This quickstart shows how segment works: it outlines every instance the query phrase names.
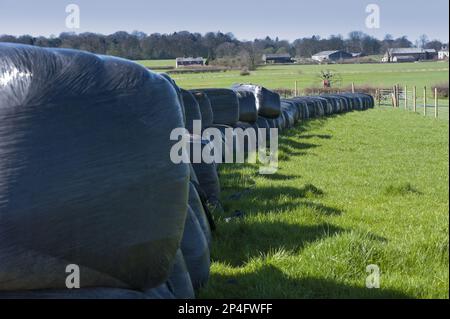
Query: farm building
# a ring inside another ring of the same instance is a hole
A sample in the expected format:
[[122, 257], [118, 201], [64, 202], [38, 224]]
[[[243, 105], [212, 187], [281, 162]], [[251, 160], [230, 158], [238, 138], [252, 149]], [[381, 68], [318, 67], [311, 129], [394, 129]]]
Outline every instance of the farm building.
[[333, 51], [324, 51], [317, 53], [316, 54], [312, 56], [312, 59], [319, 62], [336, 61], [353, 58], [353, 54], [340, 50], [335, 50]]
[[264, 54], [262, 57], [263, 62], [266, 64], [271, 63], [293, 63], [293, 60], [290, 54], [286, 53], [287, 54]]
[[203, 58], [201, 57], [195, 57], [197, 58], [189, 57], [179, 57], [181, 58], [176, 58], [176, 68], [186, 66], [204, 66], [205, 63]]
[[449, 52], [448, 47], [444, 47], [446, 48], [442, 48], [439, 52], [438, 50], [438, 59], [441, 60], [449, 59]]
[[425, 60], [430, 60], [436, 58], [437, 56], [436, 50], [432, 49], [410, 48], [392, 48], [387, 51], [382, 59], [382, 62], [406, 62], [407, 59], [409, 61], [407, 62]]

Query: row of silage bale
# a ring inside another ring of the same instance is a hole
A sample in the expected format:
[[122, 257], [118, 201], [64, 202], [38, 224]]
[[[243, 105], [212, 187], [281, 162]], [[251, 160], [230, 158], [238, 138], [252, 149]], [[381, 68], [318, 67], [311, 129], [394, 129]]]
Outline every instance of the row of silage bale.
[[[0, 44], [0, 74], [5, 80], [0, 87], [0, 148], [2, 152], [0, 165], [0, 298], [194, 298], [194, 289], [206, 281], [209, 270], [209, 232], [198, 194], [192, 184], [189, 164], [174, 164], [168, 155], [173, 144], [168, 138], [173, 129], [185, 125], [180, 91], [167, 79], [129, 61], [72, 50], [47, 49], [15, 44]], [[77, 265], [80, 275], [81, 289], [66, 289], [66, 266]]]
[[[194, 95], [202, 93], [202, 103], [210, 107], [211, 112], [207, 106], [206, 110], [207, 118], [213, 118], [205, 124], [199, 113], [203, 115], [204, 111], [198, 112], [194, 109], [193, 115], [188, 113], [191, 108], [185, 108], [186, 118], [201, 119], [204, 127], [216, 127], [222, 130], [226, 128], [265, 128], [268, 133], [270, 128], [287, 129], [294, 127], [296, 123], [311, 118], [320, 117], [355, 110], [362, 110], [374, 106], [373, 99], [370, 95], [355, 93], [348, 93], [329, 95], [298, 97], [290, 99], [280, 99], [278, 94], [260, 86], [239, 84], [233, 86], [231, 90], [227, 89], [200, 89], [191, 91]], [[214, 180], [214, 184], [219, 184], [218, 176], [211, 170], [204, 174]], [[202, 264], [205, 274], [209, 266], [205, 258]], [[210, 193], [207, 183], [200, 181], [199, 185], [204, 188]], [[220, 188], [213, 197], [219, 202]], [[200, 281], [194, 278], [193, 283]], [[205, 226], [209, 225], [204, 219]], [[211, 234], [207, 226], [207, 233]], [[197, 100], [199, 106], [201, 100]]]
[[[215, 141], [194, 134], [193, 120], [201, 120], [201, 131], [214, 127], [222, 131], [222, 142], [226, 128], [266, 128], [268, 138], [270, 128], [287, 129], [305, 119], [373, 106], [373, 100], [362, 94], [349, 94], [303, 97], [281, 100], [278, 94], [260, 86], [239, 84], [229, 89], [211, 89], [183, 90], [167, 75], [157, 75], [124, 60], [67, 50], [50, 50], [14, 45], [0, 45], [1, 67], [2, 72], [20, 70], [19, 74], [33, 74], [33, 78], [22, 76], [1, 88], [0, 117], [4, 124], [0, 130], [0, 147], [7, 154], [0, 162], [0, 205], [1, 211], [0, 234], [9, 234], [0, 244], [0, 297], [73, 298], [194, 298], [194, 291], [207, 282], [209, 274], [214, 208], [220, 207], [220, 186], [216, 163], [194, 162], [191, 154], [191, 164], [172, 164], [168, 158], [170, 143], [165, 138], [173, 128], [184, 126], [188, 130], [190, 144], [210, 149]], [[50, 269], [60, 269], [65, 262], [79, 264], [85, 279], [82, 289], [67, 291], [64, 287], [66, 273], [61, 274]], [[45, 191], [35, 195], [33, 188], [37, 180]], [[28, 156], [15, 162], [17, 150]], [[42, 110], [39, 117], [31, 113], [36, 109]], [[60, 244], [63, 233], [69, 240]], [[233, 139], [234, 151], [238, 147]], [[27, 274], [32, 268], [33, 276]]]

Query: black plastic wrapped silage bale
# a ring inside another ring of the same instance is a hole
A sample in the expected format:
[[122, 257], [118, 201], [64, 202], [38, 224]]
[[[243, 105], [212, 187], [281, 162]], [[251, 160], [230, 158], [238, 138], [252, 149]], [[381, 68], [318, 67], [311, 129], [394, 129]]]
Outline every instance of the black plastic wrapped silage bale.
[[208, 97], [210, 101], [211, 107], [213, 114], [213, 124], [219, 124], [233, 126], [239, 119], [239, 102], [236, 94], [233, 90], [227, 89], [198, 89], [194, 91], [204, 92]]
[[239, 111], [240, 115], [239, 117], [239, 121], [244, 122], [253, 123], [257, 120], [258, 114], [256, 107], [256, 102], [254, 94], [252, 92], [244, 91], [239, 91], [238, 90], [237, 95], [239, 102]]
[[0, 78], [5, 79], [0, 86], [0, 242], [0, 290], [66, 289], [66, 265], [75, 263], [80, 269], [82, 287], [114, 287], [140, 290], [158, 286], [166, 280], [180, 242], [187, 209], [189, 171], [187, 164], [173, 164], [168, 155], [174, 143], [168, 139], [173, 128], [183, 127], [182, 110], [174, 87], [164, 78], [130, 61], [66, 49], [46, 49], [15, 44], [0, 44]]
[[256, 102], [256, 106], [259, 115], [268, 118], [277, 118], [280, 114], [281, 111], [280, 106], [280, 98], [279, 94], [267, 89], [263, 87], [249, 84], [237, 84], [232, 86], [232, 89], [236, 91], [244, 91], [253, 93], [255, 97]]

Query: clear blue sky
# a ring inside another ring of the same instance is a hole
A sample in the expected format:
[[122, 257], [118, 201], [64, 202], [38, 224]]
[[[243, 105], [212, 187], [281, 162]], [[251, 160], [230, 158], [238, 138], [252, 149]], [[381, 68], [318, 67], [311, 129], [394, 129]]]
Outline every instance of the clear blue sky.
[[[148, 33], [169, 33], [182, 30], [204, 33], [210, 31], [232, 32], [239, 39], [253, 39], [268, 36], [291, 40], [301, 37], [315, 35], [326, 37], [332, 34], [346, 35], [349, 31], [358, 30], [382, 38], [387, 32], [395, 36], [407, 35], [410, 40], [414, 41], [422, 34], [427, 34], [430, 39], [438, 39], [447, 43], [449, 36], [449, 5], [448, 0], [413, 1], [409, 0], [307, 0], [257, 0], [184, 0], [129, 0], [125, 1], [89, 0], [27, 0], [0, 0], [0, 34], [56, 35], [64, 31], [73, 31], [66, 28], [65, 23], [66, 14], [65, 9], [66, 5], [72, 3], [79, 5], [81, 12], [81, 23], [77, 33], [87, 31], [108, 34], [121, 30], [130, 32], [136, 30]], [[367, 29], [365, 25], [366, 6], [371, 3], [378, 4], [380, 8], [380, 29]]]

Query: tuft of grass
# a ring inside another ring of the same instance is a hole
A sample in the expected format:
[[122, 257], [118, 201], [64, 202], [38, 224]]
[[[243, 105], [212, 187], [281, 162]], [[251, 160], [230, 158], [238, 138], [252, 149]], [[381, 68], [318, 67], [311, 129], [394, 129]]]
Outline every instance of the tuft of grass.
[[421, 194], [421, 192], [419, 191], [413, 186], [409, 183], [403, 183], [399, 185], [389, 185], [385, 188], [384, 193], [385, 195], [396, 196], [404, 196], [412, 194]]
[[[213, 239], [211, 277], [209, 282], [199, 293], [199, 298], [449, 298], [449, 224], [448, 185], [449, 179], [448, 122], [420, 116], [397, 109], [376, 108], [372, 110], [357, 112], [304, 122], [281, 136], [279, 141], [283, 159], [279, 161], [279, 171], [273, 175], [259, 175], [257, 166], [248, 164], [222, 165], [220, 171], [225, 211], [223, 216], [217, 216], [217, 229]], [[371, 263], [380, 268], [380, 289], [365, 288], [366, 268]], [[227, 217], [237, 210], [244, 212], [243, 217], [226, 222], [223, 217]]]

